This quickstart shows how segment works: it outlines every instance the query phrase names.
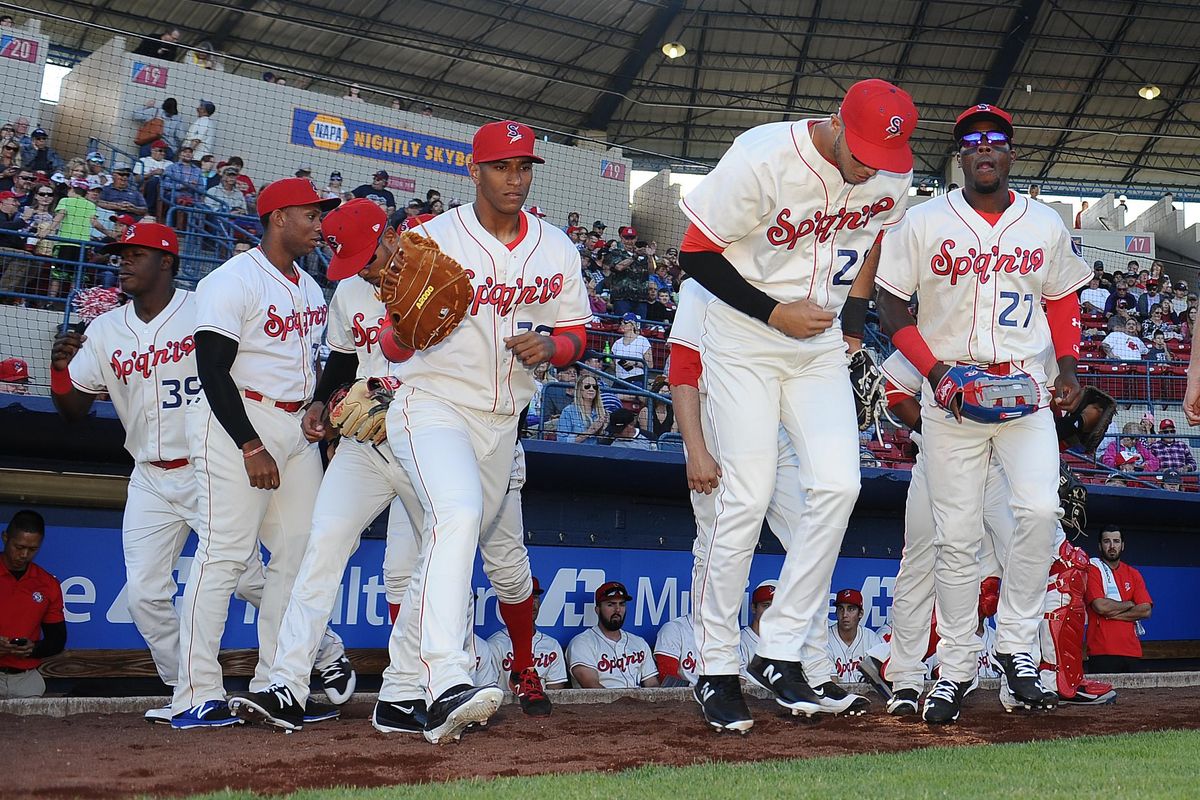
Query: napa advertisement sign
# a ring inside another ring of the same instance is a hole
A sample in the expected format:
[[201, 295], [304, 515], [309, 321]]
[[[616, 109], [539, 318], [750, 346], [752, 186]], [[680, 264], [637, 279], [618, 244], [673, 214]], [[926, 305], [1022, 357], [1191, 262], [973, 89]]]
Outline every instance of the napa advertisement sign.
[[406, 130], [301, 108], [294, 108], [290, 139], [292, 144], [375, 159], [402, 165], [466, 176], [471, 157], [471, 144], [413, 132]]

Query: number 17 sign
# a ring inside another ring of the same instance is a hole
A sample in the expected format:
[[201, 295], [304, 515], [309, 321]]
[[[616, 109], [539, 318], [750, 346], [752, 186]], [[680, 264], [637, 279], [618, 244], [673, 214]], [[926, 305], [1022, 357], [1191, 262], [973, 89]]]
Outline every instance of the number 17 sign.
[[134, 83], [157, 88], [166, 88], [169, 68], [141, 62], [133, 62], [132, 79]]

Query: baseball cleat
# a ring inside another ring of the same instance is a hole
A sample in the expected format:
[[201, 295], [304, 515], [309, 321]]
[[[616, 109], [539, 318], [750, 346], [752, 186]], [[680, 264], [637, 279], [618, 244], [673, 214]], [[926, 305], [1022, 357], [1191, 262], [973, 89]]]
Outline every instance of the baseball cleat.
[[335, 705], [341, 705], [348, 701], [356, 689], [356, 673], [349, 659], [344, 655], [338, 660], [327, 666], [318, 670], [322, 683], [324, 691], [330, 702]]
[[232, 694], [229, 701], [229, 710], [240, 719], [249, 722], [260, 722], [287, 731], [300, 730], [306, 721], [304, 710], [288, 687], [280, 685], [273, 685], [260, 692], [240, 692]]
[[1003, 670], [1001, 681], [1000, 700], [1009, 713], [1018, 707], [1033, 710], [1050, 710], [1056, 707], [1058, 700], [1057, 694], [1045, 690], [1041, 683], [1037, 663], [1029, 653], [1006, 654], [996, 653], [994, 658]]
[[383, 734], [398, 733], [423, 734], [427, 724], [426, 704], [422, 699], [393, 702], [377, 701], [372, 716], [372, 726]]
[[956, 682], [947, 678], [939, 678], [932, 689], [926, 697], [922, 713], [923, 720], [929, 724], [947, 724], [955, 722], [960, 716], [962, 702], [971, 681]]
[[890, 703], [894, 692], [891, 682], [886, 680], [883, 676], [884, 672], [884, 665], [877, 659], [869, 655], [863, 657], [859, 665], [860, 672], [866, 680], [876, 691], [886, 703]]
[[144, 719], [155, 724], [170, 724], [172, 719], [171, 706], [172, 705], [168, 704], [162, 707], [153, 708], [148, 710], [144, 714]]
[[974, 692], [979, 688], [979, 680], [978, 673], [972, 677], [970, 681], [966, 682], [963, 695], [964, 699]]
[[776, 695], [776, 702], [798, 714], [811, 716], [822, 711], [821, 698], [807, 682], [801, 662], [773, 660], [755, 656], [748, 665], [747, 672], [758, 682]]
[[920, 696], [918, 691], [910, 688], [904, 688], [894, 692], [891, 699], [887, 702], [886, 710], [889, 715], [897, 716], [914, 715], [920, 712], [919, 703]]
[[336, 706], [315, 700], [310, 696], [305, 705], [303, 712], [303, 719], [304, 723], [311, 724], [336, 719], [340, 717], [340, 709]]
[[193, 706], [185, 711], [171, 717], [171, 728], [182, 730], [223, 727], [241, 725], [243, 721], [232, 714], [225, 700], [210, 700]]
[[833, 681], [829, 681], [811, 689], [818, 698], [822, 713], [831, 713], [836, 715], [855, 716], [860, 716], [866, 713], [870, 706], [869, 698], [846, 692], [843, 688]]
[[523, 712], [529, 716], [549, 716], [552, 712], [552, 705], [544, 690], [539, 676], [533, 667], [529, 667], [519, 673], [515, 672], [510, 673], [510, 685], [513, 692], [519, 701]]
[[1085, 678], [1083, 683], [1077, 687], [1074, 695], [1070, 698], [1059, 693], [1059, 702], [1077, 705], [1105, 705], [1115, 703], [1118, 696], [1111, 684]]
[[503, 692], [497, 687], [474, 687], [468, 684], [460, 684], [442, 693], [429, 708], [427, 723], [424, 733], [426, 740], [433, 744], [456, 741], [470, 725], [484, 723], [497, 711], [503, 699]]
[[748, 732], [754, 723], [744, 699], [738, 676], [732, 675], [718, 675], [716, 676], [699, 676], [697, 683], [693, 690], [693, 697], [701, 707], [706, 722], [718, 731], [729, 730], [744, 734]]

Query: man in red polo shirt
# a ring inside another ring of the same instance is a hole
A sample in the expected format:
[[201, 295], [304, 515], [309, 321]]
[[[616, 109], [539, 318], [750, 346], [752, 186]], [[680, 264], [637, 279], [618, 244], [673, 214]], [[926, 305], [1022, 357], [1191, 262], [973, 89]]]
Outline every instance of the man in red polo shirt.
[[1100, 558], [1091, 558], [1085, 595], [1088, 613], [1087, 645], [1088, 653], [1087, 670], [1091, 673], [1125, 673], [1138, 671], [1142, 652], [1139, 636], [1141, 629], [1140, 621], [1151, 617], [1152, 601], [1141, 575], [1136, 569], [1121, 561], [1124, 545], [1122, 534], [1115, 526], [1109, 526], [1100, 534]]
[[0, 699], [43, 696], [46, 685], [37, 669], [42, 660], [62, 652], [66, 642], [66, 626], [60, 585], [55, 577], [32, 562], [44, 539], [45, 522], [39, 513], [23, 509], [14, 515], [3, 535], [3, 551], [0, 555]]

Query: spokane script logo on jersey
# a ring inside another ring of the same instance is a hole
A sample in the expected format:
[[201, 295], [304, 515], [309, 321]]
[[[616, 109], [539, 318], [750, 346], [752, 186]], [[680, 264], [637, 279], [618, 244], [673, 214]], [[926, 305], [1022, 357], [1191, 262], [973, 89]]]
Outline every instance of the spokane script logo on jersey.
[[355, 347], [365, 347], [368, 353], [372, 351], [372, 345], [377, 345], [379, 340], [379, 333], [385, 322], [385, 317], [379, 317], [375, 324], [365, 328], [362, 324], [367, 315], [360, 312], [354, 315], [352, 322], [352, 336]]
[[1042, 248], [1030, 250], [1016, 246], [1011, 252], [1001, 253], [998, 246], [992, 247], [990, 251], [980, 252], [974, 247], [968, 248], [965, 254], [959, 255], [954, 252], [956, 241], [947, 238], [939, 246], [937, 252], [931, 259], [930, 266], [934, 274], [940, 276], [949, 276], [951, 286], [956, 285], [960, 277], [971, 274], [976, 276], [980, 284], [986, 284], [993, 273], [1002, 273], [1027, 275], [1040, 269], [1044, 265], [1045, 256]]
[[858, 670], [861, 663], [861, 658], [843, 661], [840, 657], [835, 660], [834, 665], [839, 678], [845, 678], [850, 674]]
[[[551, 651], [550, 652], [534, 653], [533, 666], [542, 670], [548, 670], [558, 659], [558, 653]], [[502, 667], [505, 672], [510, 672], [513, 666], [514, 660], [513, 654], [510, 652], [502, 659]]]
[[607, 654], [602, 655], [597, 665], [597, 671], [606, 673], [616, 671], [624, 672], [630, 667], [643, 664], [645, 660], [645, 653], [640, 651], [632, 653], [626, 653], [621, 656], [611, 660]]
[[195, 348], [194, 336], [189, 335], [178, 341], [171, 341], [143, 352], [134, 350], [127, 354], [121, 349], [114, 350], [110, 358], [110, 365], [116, 377], [127, 384], [130, 376], [136, 373], [145, 378], [149, 378], [152, 372], [158, 365], [178, 362], [191, 355]]
[[303, 336], [307, 336], [313, 325], [324, 325], [327, 318], [328, 307], [324, 305], [314, 308], [308, 307], [302, 311], [295, 310], [281, 317], [275, 304], [271, 304], [267, 310], [267, 320], [264, 324], [264, 332], [267, 336], [285, 341], [290, 333], [298, 332]]
[[693, 652], [692, 651], [688, 651], [684, 658], [680, 663], [681, 670], [689, 672], [695, 672], [697, 668], [697, 661]]
[[836, 214], [827, 214], [819, 210], [814, 213], [812, 217], [794, 222], [791, 218], [793, 211], [789, 208], [782, 209], [777, 216], [774, 224], [766, 232], [767, 240], [774, 246], [785, 246], [789, 251], [795, 248], [800, 239], [813, 234], [818, 242], [825, 242], [835, 233], [844, 229], [856, 230], [865, 227], [873, 217], [891, 210], [895, 207], [896, 201], [889, 197], [884, 197], [869, 206], [865, 205], [855, 210], [849, 210], [844, 207], [838, 210]]
[[487, 278], [483, 284], [474, 286], [475, 273], [467, 268], [466, 272], [473, 285], [469, 313], [476, 316], [482, 306], [490, 305], [495, 307], [498, 316], [507, 316], [519, 305], [546, 304], [559, 297], [563, 289], [564, 277], [562, 273], [557, 273], [547, 278], [536, 276], [532, 284], [525, 284], [523, 278], [518, 278], [515, 284], [497, 283], [491, 278]]

